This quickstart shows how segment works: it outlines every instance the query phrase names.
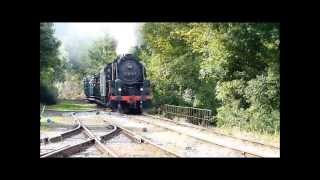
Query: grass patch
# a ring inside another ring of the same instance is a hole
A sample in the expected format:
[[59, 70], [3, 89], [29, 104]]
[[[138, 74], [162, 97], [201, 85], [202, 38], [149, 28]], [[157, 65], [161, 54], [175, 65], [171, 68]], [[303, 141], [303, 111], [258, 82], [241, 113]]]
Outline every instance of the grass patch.
[[280, 143], [280, 135], [279, 133], [273, 134], [264, 133], [256, 132], [241, 130], [239, 128], [235, 127], [231, 128], [232, 127], [215, 127], [215, 131], [216, 130], [224, 134], [232, 135], [233, 136], [250, 140], [252, 140], [267, 144], [279, 147]]
[[63, 122], [63, 118], [65, 117], [59, 116], [50, 116], [46, 117], [42, 117], [40, 121], [42, 125], [42, 123], [47, 123], [47, 119], [49, 119], [55, 122], [56, 123], [58, 123]]
[[[264, 133], [252, 131], [248, 131], [237, 127], [223, 127], [211, 126], [216, 132], [220, 132], [220, 133], [229, 135], [240, 138], [246, 139], [263, 143], [279, 147], [280, 145], [280, 134], [278, 133], [272, 134], [268, 133]], [[169, 118], [165, 116], [160, 114], [152, 114], [158, 116], [167, 118]], [[172, 117], [168, 119], [171, 119], [177, 122], [178, 118]]]
[[40, 130], [46, 130], [50, 129], [50, 125], [53, 123], [49, 123], [48, 124], [47, 119], [49, 119], [55, 123], [57, 123], [61, 121], [62, 117], [54, 116], [50, 117], [42, 117], [40, 121], [41, 125], [40, 126]]
[[[51, 125], [60, 124], [69, 125], [73, 123], [72, 117], [70, 120], [70, 117], [56, 116], [42, 116], [41, 120], [40, 121], [41, 125], [40, 126], [40, 130], [48, 130], [54, 126]], [[52, 122], [49, 123], [47, 120], [50, 119]]]
[[41, 122], [40, 130], [42, 131], [46, 131], [46, 130], [50, 129], [49, 123], [45, 122]]
[[64, 101], [60, 101], [58, 104], [47, 106], [47, 110], [64, 111], [82, 111], [95, 110], [96, 106], [95, 104], [80, 103], [80, 102], [68, 100], [62, 100]]

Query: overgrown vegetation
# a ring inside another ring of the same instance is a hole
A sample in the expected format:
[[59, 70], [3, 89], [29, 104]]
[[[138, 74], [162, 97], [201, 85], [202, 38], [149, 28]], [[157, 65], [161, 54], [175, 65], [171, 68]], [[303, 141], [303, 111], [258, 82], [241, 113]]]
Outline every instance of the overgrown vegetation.
[[114, 60], [116, 56], [116, 43], [114, 39], [107, 35], [106, 34], [103, 38], [97, 39], [91, 44], [90, 43], [86, 44], [79, 44], [79, 49], [74, 50], [75, 46], [66, 47], [66, 51], [69, 52], [68, 61], [68, 65], [66, 69], [67, 75], [66, 81], [62, 84], [59, 85], [59, 90], [61, 98], [75, 99], [83, 97], [83, 86], [82, 81], [85, 75], [91, 75], [99, 72], [103, 66], [110, 62]]
[[68, 53], [69, 52], [73, 52], [69, 55], [69, 62], [68, 71], [70, 74], [77, 75], [79, 79], [82, 79], [85, 75], [92, 74], [99, 72], [103, 66], [104, 66], [108, 63], [113, 61], [116, 57], [116, 41], [106, 34], [104, 37], [96, 40], [91, 44], [80, 44], [80, 49], [86, 49], [82, 51], [78, 50], [78, 51], [73, 50], [73, 46], [67, 48]]
[[57, 104], [57, 98], [70, 99], [75, 99], [83, 97], [82, 80], [85, 75], [96, 73], [106, 64], [114, 60], [116, 56], [116, 41], [106, 34], [104, 38], [96, 39], [93, 43], [83, 42], [78, 42], [74, 40], [67, 45], [61, 47], [61, 42], [54, 37], [54, 28], [53, 23], [40, 23], [40, 80], [41, 84], [40, 89], [40, 97], [41, 95], [40, 103], [49, 104]]
[[146, 65], [150, 80], [154, 83], [153, 92], [155, 104], [160, 105], [165, 103], [177, 105], [184, 105], [205, 108], [209, 108], [213, 111], [217, 125], [221, 127], [240, 127], [247, 130], [269, 133], [277, 133], [280, 129], [280, 88], [279, 57], [280, 51], [279, 24], [269, 23], [146, 23], [141, 29], [144, 44], [135, 48], [135, 53]]
[[52, 23], [40, 23], [40, 102], [47, 104], [55, 104], [57, 101], [57, 95], [58, 97], [57, 89], [54, 85], [55, 82], [60, 82], [64, 80], [65, 59], [61, 57], [59, 52], [60, 42], [53, 36], [54, 32], [53, 25]]

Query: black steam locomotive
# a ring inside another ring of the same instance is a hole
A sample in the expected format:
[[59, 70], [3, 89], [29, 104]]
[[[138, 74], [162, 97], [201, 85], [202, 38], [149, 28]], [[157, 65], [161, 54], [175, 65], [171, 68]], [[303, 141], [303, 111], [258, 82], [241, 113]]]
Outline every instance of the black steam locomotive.
[[110, 107], [113, 111], [117, 110], [121, 112], [127, 113], [131, 112], [138, 113], [142, 113], [143, 109], [146, 109], [150, 107], [152, 98], [150, 90], [150, 82], [151, 81], [147, 80], [146, 73], [144, 66], [139, 62], [137, 58], [130, 54], [125, 55], [117, 58], [113, 62], [108, 64], [98, 73], [94, 75], [84, 78], [84, 91], [87, 98], [88, 99], [96, 102], [107, 107]]

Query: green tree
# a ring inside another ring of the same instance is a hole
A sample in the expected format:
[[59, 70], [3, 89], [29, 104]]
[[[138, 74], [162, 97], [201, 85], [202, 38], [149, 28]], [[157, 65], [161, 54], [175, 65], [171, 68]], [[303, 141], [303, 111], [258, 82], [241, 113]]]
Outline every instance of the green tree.
[[108, 63], [111, 63], [116, 57], [116, 41], [107, 35], [105, 37], [94, 42], [94, 44], [92, 46], [89, 50], [88, 58], [86, 62], [89, 67], [87, 67], [87, 69], [86, 73], [95, 73], [97, 72], [104, 66]]
[[59, 87], [59, 93], [60, 97], [65, 98], [76, 98], [80, 97], [83, 92], [82, 85], [80, 87], [74, 84], [82, 84], [83, 78], [87, 75], [91, 75], [100, 71], [103, 66], [112, 61], [116, 58], [116, 41], [107, 35], [105, 37], [97, 39], [94, 41], [90, 41], [93, 39], [74, 39], [69, 42], [63, 45], [67, 46], [59, 50], [62, 51], [66, 51], [65, 54], [68, 54], [63, 58], [65, 62], [62, 69], [68, 74], [64, 83], [57, 83], [56, 86]]
[[189, 105], [208, 108], [213, 110], [218, 126], [240, 126], [246, 129], [269, 132], [279, 131], [279, 124], [280, 120], [279, 113], [280, 86], [279, 63], [280, 46], [279, 33], [279, 24], [271, 23], [146, 23], [141, 29], [143, 45], [135, 48], [134, 52], [146, 65], [150, 80], [156, 83], [153, 88], [154, 95], [156, 103], [160, 104], [167, 103], [179, 105]]
[[60, 60], [59, 53], [60, 42], [53, 36], [54, 32], [53, 25], [52, 23], [40, 23], [40, 83], [41, 83], [40, 87], [41, 97], [40, 101], [46, 103], [54, 103], [57, 96], [57, 89], [53, 86], [54, 82], [63, 81], [64, 77], [64, 71], [65, 59]]

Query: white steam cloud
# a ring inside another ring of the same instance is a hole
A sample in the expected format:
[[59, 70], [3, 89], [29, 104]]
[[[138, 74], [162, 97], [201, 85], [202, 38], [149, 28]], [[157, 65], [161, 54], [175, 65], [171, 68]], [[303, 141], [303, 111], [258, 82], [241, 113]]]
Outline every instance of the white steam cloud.
[[117, 41], [117, 49], [116, 47], [117, 54], [123, 54], [128, 53], [131, 48], [137, 45], [138, 41], [138, 29], [143, 23], [54, 23], [55, 27], [55, 34], [57, 38], [61, 40], [64, 46], [74, 46], [69, 43], [81, 42], [90, 43], [94, 40], [98, 38], [102, 37], [106, 34], [110, 35], [113, 38]]

